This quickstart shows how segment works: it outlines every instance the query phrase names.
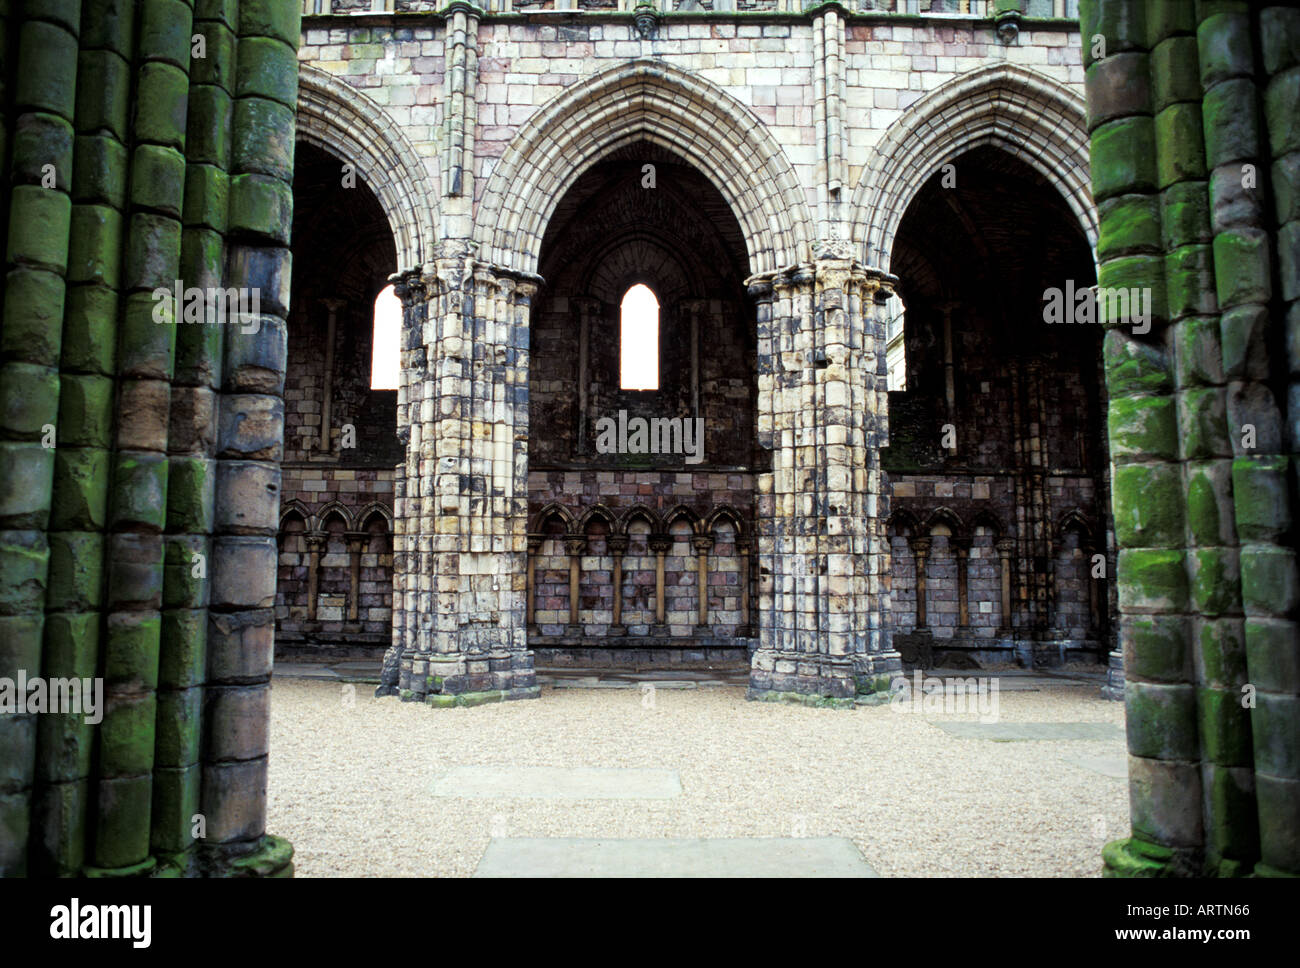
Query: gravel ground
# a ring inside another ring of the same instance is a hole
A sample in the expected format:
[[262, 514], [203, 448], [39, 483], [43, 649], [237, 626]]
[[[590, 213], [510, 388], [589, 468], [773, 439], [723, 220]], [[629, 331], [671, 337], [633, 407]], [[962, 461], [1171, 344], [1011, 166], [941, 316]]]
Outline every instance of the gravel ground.
[[[649, 709], [638, 689], [543, 689], [542, 699], [442, 711], [370, 696], [373, 686], [357, 685], [352, 703], [340, 683], [277, 678], [273, 687], [268, 830], [293, 842], [297, 876], [466, 876], [472, 874], [491, 837], [715, 837], [848, 836], [883, 876], [1098, 876], [1102, 844], [1127, 834], [1127, 783], [1066, 762], [1073, 757], [1124, 754], [1124, 740], [997, 742], [950, 737], [928, 721], [977, 719], [974, 714], [905, 713], [886, 705], [844, 711], [745, 701], [742, 688], [658, 689]], [[666, 768], [679, 770], [684, 794], [672, 800], [496, 800], [434, 797], [430, 786], [454, 766], [473, 764]], [[1123, 723], [1123, 704], [1100, 700], [1096, 683], [1046, 683], [1037, 691], [1001, 691], [1000, 721]]]

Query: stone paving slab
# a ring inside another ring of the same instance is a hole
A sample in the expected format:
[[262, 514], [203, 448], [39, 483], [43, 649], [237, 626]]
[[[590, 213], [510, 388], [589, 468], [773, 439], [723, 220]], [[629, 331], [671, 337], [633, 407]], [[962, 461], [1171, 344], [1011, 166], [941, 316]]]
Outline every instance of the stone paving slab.
[[822, 838], [616, 839], [560, 838], [492, 838], [475, 872], [474, 877], [736, 877], [878, 877], [849, 838], [828, 837]]
[[676, 770], [602, 767], [562, 767], [474, 765], [455, 767], [433, 785], [432, 791], [435, 796], [475, 798], [590, 799], [671, 799], [683, 793], [679, 776]]
[[999, 742], [1057, 740], [1123, 740], [1125, 736], [1124, 730], [1115, 724], [1094, 722], [1048, 722], [1044, 723], [1018, 722], [983, 723], [966, 721], [952, 722], [931, 722], [932, 725], [955, 737], [981, 739]]
[[1112, 778], [1126, 779], [1128, 775], [1128, 766], [1127, 755], [1113, 755], [1081, 756], [1066, 758], [1065, 762]]

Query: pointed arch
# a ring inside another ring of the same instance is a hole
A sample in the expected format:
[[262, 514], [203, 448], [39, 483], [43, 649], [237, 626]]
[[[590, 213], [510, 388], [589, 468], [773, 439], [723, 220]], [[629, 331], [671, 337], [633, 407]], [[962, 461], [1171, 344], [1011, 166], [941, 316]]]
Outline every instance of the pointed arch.
[[577, 527], [574, 517], [567, 507], [556, 502], [550, 502], [538, 511], [528, 531], [541, 536], [549, 520], [556, 517], [563, 523], [565, 535], [573, 535], [581, 533]]
[[605, 521], [609, 534], [615, 534], [617, 527], [617, 521], [615, 515], [605, 505], [597, 503], [591, 506], [582, 513], [577, 526], [579, 533], [585, 535], [590, 524], [595, 520]]
[[895, 508], [886, 519], [886, 529], [897, 529], [900, 536], [918, 536], [920, 532], [920, 526], [916, 515], [906, 508]]
[[664, 530], [661, 520], [657, 514], [644, 504], [637, 504], [624, 511], [619, 520], [619, 533], [627, 535], [631, 524], [638, 519], [645, 521], [648, 525], [652, 534], [659, 533]]
[[931, 534], [936, 525], [943, 524], [948, 528], [953, 537], [961, 539], [967, 536], [965, 524], [959, 515], [952, 509], [946, 506], [942, 506], [931, 512], [925, 523], [925, 534]]
[[380, 502], [371, 502], [356, 514], [357, 531], [366, 531], [371, 518], [378, 516], [384, 523], [386, 532], [393, 533], [393, 516], [391, 510]]
[[284, 532], [287, 523], [296, 516], [303, 523], [303, 530], [315, 530], [315, 520], [308, 507], [301, 500], [293, 499], [284, 504], [281, 509], [279, 529]]
[[700, 517], [694, 510], [685, 505], [679, 504], [670, 509], [665, 515], [663, 521], [663, 532], [670, 532], [673, 525], [679, 520], [683, 520], [690, 526], [692, 534], [699, 534]]
[[377, 197], [387, 217], [394, 237], [399, 272], [419, 267], [431, 256], [436, 239], [434, 214], [438, 199], [434, 178], [400, 128], [383, 109], [359, 89], [310, 64], [300, 64], [296, 138], [316, 146], [355, 166], [355, 173]]
[[732, 209], [744, 235], [752, 273], [768, 272], [807, 259], [809, 216], [802, 186], [785, 154], [761, 122], [742, 103], [712, 83], [660, 61], [641, 58], [607, 68], [565, 89], [531, 116], [520, 129], [490, 176], [477, 216], [475, 238], [481, 259], [519, 272], [536, 273], [542, 238], [555, 206], [582, 173], [619, 147], [642, 141], [652, 142], [688, 160], [713, 183]]
[[317, 528], [324, 531], [331, 516], [338, 516], [343, 523], [345, 530], [350, 531], [355, 530], [354, 526], [355, 520], [352, 512], [348, 507], [337, 501], [331, 501], [322, 506], [316, 514]]
[[1094, 529], [1086, 514], [1080, 508], [1074, 508], [1067, 511], [1058, 519], [1055, 538], [1058, 547], [1063, 543], [1067, 534], [1071, 531], [1078, 532], [1082, 540], [1081, 545], [1086, 548], [1092, 548], [1094, 544]]
[[988, 528], [992, 533], [993, 540], [999, 540], [1004, 533], [1004, 528], [996, 515], [987, 509], [981, 509], [974, 517], [972, 523], [972, 537], [977, 528], [982, 526]]
[[711, 511], [705, 520], [701, 529], [706, 534], [715, 531], [719, 521], [726, 520], [730, 522], [738, 538], [745, 534], [743, 519], [739, 512], [730, 505], [720, 505]]
[[965, 73], [944, 84], [911, 106], [878, 142], [853, 194], [853, 239], [865, 263], [888, 271], [896, 232], [913, 197], [940, 166], [979, 145], [992, 144], [1030, 165], [1064, 197], [1094, 253], [1098, 236], [1098, 218], [1091, 194], [1088, 133], [1084, 98], [1050, 77], [1017, 65], [997, 64]]

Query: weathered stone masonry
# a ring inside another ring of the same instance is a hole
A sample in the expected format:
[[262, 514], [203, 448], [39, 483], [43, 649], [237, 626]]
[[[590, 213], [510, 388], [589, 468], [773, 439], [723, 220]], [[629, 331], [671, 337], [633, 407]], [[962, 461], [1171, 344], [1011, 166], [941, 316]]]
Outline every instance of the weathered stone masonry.
[[[0, 44], [17, 55], [3, 71], [6, 249], [0, 370], [0, 677], [103, 677], [103, 722], [86, 726], [81, 714], [0, 714], [0, 872], [10, 875], [283, 875], [292, 872], [290, 845], [265, 833], [265, 795], [288, 280], [299, 11], [283, 1], [44, 0], [0, 5]], [[260, 317], [186, 323], [168, 301], [156, 322], [154, 289], [172, 290], [178, 279], [187, 287], [259, 289]], [[198, 814], [206, 819], [203, 839], [193, 837]]]
[[[751, 596], [758, 641], [766, 636], [756, 694], [801, 690], [845, 700], [898, 665], [888, 634], [887, 480], [874, 453], [885, 442], [882, 335], [884, 298], [896, 283], [881, 268], [908, 195], [874, 181], [882, 171], [907, 170], [901, 182], [919, 189], [916, 145], [932, 162], [988, 142], [1022, 154], [1029, 138], [1041, 139], [1042, 158], [1029, 158], [1063, 193], [1090, 241], [1095, 235], [1082, 135], [1081, 70], [1071, 22], [1024, 20], [1017, 43], [1004, 44], [992, 20], [912, 21], [840, 7], [662, 18], [639, 27], [628, 11], [534, 14], [454, 4], [439, 13], [307, 18], [301, 52], [305, 76], [334, 75], [352, 87], [345, 136], [314, 124], [318, 142], [347, 162], [358, 144], [384, 143], [419, 161], [410, 169], [364, 159], [360, 167], [399, 240], [420, 235], [408, 203], [436, 183], [435, 229], [422, 265], [398, 258], [407, 299], [408, 337], [398, 420], [409, 454], [394, 483], [394, 643], [404, 653], [406, 694], [464, 689], [468, 668], [439, 676], [414, 668], [440, 639], [418, 629], [435, 584], [432, 546], [465, 548], [472, 526], [461, 521], [456, 543], [446, 536], [452, 495], [436, 496], [426, 374], [439, 353], [434, 314], [482, 302], [466, 279], [517, 278], [539, 288], [528, 296], [529, 366], [517, 372], [531, 394], [507, 424], [516, 433], [529, 421], [529, 442], [548, 473], [594, 466], [576, 445], [566, 454], [572, 427], [535, 422], [569, 393], [602, 400], [594, 385], [545, 374], [555, 311], [574, 314], [592, 298], [541, 265], [562, 201], [601, 159], [687, 161], [711, 180], [735, 218], [744, 255], [736, 308], [754, 332], [757, 462], [740, 459], [717, 470], [754, 475], [754, 497], [737, 515], [754, 523], [753, 575], [740, 578]], [[582, 557], [577, 531], [563, 554], [533, 538], [535, 589], [528, 586], [528, 538], [518, 572], [510, 559], [499, 560], [497, 586], [457, 573], [462, 626], [479, 642], [495, 624], [498, 650], [476, 674], [505, 673], [508, 656], [528, 645], [529, 601], [562, 585], [567, 557]], [[470, 495], [527, 494], [529, 521], [550, 502], [587, 522], [600, 506], [626, 511], [614, 479], [577, 495], [558, 495], [535, 473], [491, 485], [467, 466]], [[565, 637], [557, 622], [532, 632], [538, 646], [610, 645], [599, 628], [613, 626], [613, 590], [591, 585], [614, 564], [600, 555], [580, 567], [574, 593], [585, 642]], [[700, 521], [720, 502], [685, 492], [656, 494], [659, 514], [687, 502]], [[681, 555], [671, 553], [665, 588], [700, 587]], [[896, 120], [911, 118], [923, 131], [914, 144], [882, 138]], [[492, 429], [447, 456], [485, 461]], [[439, 364], [474, 380], [478, 363], [451, 356]], [[472, 525], [504, 541], [516, 525], [492, 520]], [[828, 464], [793, 465], [819, 451], [816, 440], [830, 440]], [[829, 321], [844, 330], [826, 343], [806, 328]], [[599, 296], [591, 324], [607, 322], [610, 296]], [[588, 218], [587, 233], [596, 244], [601, 237], [604, 218]], [[498, 695], [513, 676], [477, 681]], [[1080, 127], [1061, 132], [1058, 104]], [[764, 313], [771, 313], [772, 337], [760, 337]], [[446, 269], [440, 251], [467, 261]], [[692, 653], [693, 630], [674, 654]], [[1106, 522], [1093, 515], [1091, 529], [1100, 536]], [[809, 482], [824, 494], [796, 493]], [[518, 614], [526, 631], [515, 643]]]

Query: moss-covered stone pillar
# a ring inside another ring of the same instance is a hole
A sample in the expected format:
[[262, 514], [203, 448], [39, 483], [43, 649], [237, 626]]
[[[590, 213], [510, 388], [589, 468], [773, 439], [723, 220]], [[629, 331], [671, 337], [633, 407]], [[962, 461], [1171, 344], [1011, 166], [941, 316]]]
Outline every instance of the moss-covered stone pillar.
[[[1283, 307], [1287, 272], [1286, 241], [1267, 216], [1275, 194], [1287, 210], [1286, 165], [1269, 167], [1273, 153], [1293, 151], [1297, 91], [1296, 12], [1232, 2], [1157, 4], [1094, 0], [1080, 5], [1092, 147], [1093, 188], [1101, 216], [1099, 306], [1109, 326], [1105, 341], [1122, 643], [1126, 673], [1132, 836], [1104, 849], [1107, 873], [1126, 875], [1297, 873], [1297, 858], [1297, 660], [1296, 610], [1299, 603], [1293, 529], [1295, 439], [1284, 426]], [[1114, 289], [1152, 298], [1149, 314], [1111, 298]]]
[[10, 59], [0, 81], [11, 94], [0, 140], [11, 147], [13, 191], [5, 193], [7, 259], [0, 359], [0, 676], [62, 682], [65, 700], [77, 683], [81, 708], [0, 718], [0, 874], [288, 874], [292, 849], [264, 833], [265, 773], [281, 426], [274, 417], [283, 381], [299, 7], [293, 0], [44, 0], [0, 9]]

